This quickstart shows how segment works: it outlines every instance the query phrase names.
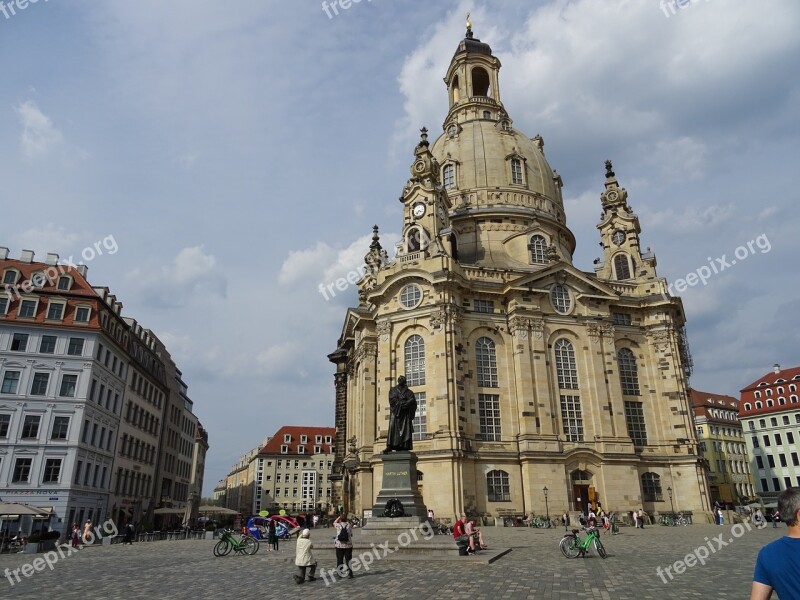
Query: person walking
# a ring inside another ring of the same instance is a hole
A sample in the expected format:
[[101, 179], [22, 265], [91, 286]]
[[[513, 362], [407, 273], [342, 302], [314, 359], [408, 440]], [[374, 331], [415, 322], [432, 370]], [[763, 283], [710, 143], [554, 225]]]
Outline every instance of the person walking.
[[773, 514], [772, 517], [772, 524], [773, 528], [777, 528], [778, 527], [778, 523], [780, 520], [780, 511], [776, 509]]
[[82, 539], [83, 544], [88, 544], [87, 540], [91, 534], [92, 537], [92, 542], [94, 537], [91, 530], [92, 528], [92, 524], [91, 520], [87, 520], [83, 528]]
[[334, 544], [336, 553], [337, 569], [339, 573], [340, 577], [344, 577], [344, 571], [348, 573], [347, 577], [353, 579], [354, 575], [350, 563], [352, 559], [353, 544], [352, 537], [352, 526], [340, 513], [334, 522], [334, 526], [336, 530], [336, 535]]
[[309, 568], [308, 581], [314, 581], [316, 572], [317, 562], [312, 553], [313, 545], [310, 540], [310, 530], [307, 528], [302, 531], [297, 541], [295, 563], [299, 571], [293, 576], [297, 584], [302, 584], [306, 578], [306, 570]]
[[78, 548], [80, 543], [80, 529], [77, 523], [73, 523], [71, 531], [71, 544], [73, 548]]
[[134, 529], [130, 521], [126, 526], [123, 541], [123, 545], [127, 544], [130, 545], [133, 543]]
[[639, 515], [637, 510], [633, 510], [632, 515], [633, 522], [634, 524], [634, 528], [639, 528]]

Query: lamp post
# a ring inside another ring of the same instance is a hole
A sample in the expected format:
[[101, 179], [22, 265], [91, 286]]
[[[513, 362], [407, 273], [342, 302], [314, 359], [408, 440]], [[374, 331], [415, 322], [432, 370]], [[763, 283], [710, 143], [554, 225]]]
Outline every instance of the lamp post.
[[546, 509], [546, 517], [549, 523], [550, 519], [549, 514], [548, 493], [548, 489], [546, 485], [543, 489], [544, 499], [545, 497]]
[[673, 491], [671, 487], [668, 487], [667, 490], [670, 500], [672, 512], [673, 518], [675, 514], [675, 513], [673, 501]]

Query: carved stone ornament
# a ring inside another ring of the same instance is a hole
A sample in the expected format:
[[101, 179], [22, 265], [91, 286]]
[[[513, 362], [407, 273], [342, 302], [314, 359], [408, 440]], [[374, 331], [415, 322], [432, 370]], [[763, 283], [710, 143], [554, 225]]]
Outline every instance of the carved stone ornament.
[[532, 332], [535, 339], [540, 340], [543, 338], [544, 328], [544, 321], [541, 319], [534, 319], [530, 319], [530, 327]]
[[514, 337], [520, 340], [528, 340], [528, 334], [531, 323], [531, 319], [523, 317], [515, 316], [508, 321]]
[[657, 351], [665, 351], [671, 340], [671, 332], [666, 329], [660, 329], [658, 330], [648, 330], [645, 334], [652, 346], [654, 346]]
[[377, 321], [376, 326], [376, 331], [378, 335], [380, 342], [384, 343], [389, 342], [390, 338], [391, 328], [391, 321], [385, 319]]

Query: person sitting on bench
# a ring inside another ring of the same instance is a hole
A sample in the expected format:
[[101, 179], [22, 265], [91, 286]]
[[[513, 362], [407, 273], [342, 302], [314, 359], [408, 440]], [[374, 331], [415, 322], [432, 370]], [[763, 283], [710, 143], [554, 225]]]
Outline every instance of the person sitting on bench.
[[475, 542], [473, 536], [467, 535], [466, 530], [466, 523], [467, 519], [466, 515], [462, 515], [460, 519], [456, 523], [453, 529], [453, 537], [458, 545], [464, 544], [468, 544], [470, 552], [475, 552]]
[[473, 548], [477, 544], [478, 548], [485, 551], [487, 548], [484, 542], [480, 529], [477, 525], [477, 517], [472, 518], [467, 520], [465, 524], [465, 532], [470, 538]]

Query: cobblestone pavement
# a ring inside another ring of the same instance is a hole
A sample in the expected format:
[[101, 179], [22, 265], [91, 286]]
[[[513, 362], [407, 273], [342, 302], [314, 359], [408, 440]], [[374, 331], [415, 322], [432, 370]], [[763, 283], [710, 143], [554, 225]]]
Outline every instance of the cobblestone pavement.
[[[785, 527], [745, 530], [743, 526], [692, 525], [687, 527], [652, 526], [641, 530], [623, 528], [619, 536], [602, 535], [609, 557], [604, 561], [593, 552], [585, 558], [567, 560], [557, 548], [564, 529], [483, 528], [489, 547], [510, 547], [513, 551], [491, 565], [468, 565], [454, 560], [447, 562], [375, 561], [368, 571], [358, 571], [354, 580], [339, 580], [326, 586], [323, 579], [297, 586], [293, 580], [294, 542], [281, 543], [280, 552], [267, 552], [264, 544], [255, 556], [213, 557], [211, 541], [170, 541], [90, 547], [58, 560], [51, 570], [44, 568], [17, 582], [12, 571], [43, 555], [0, 555], [0, 598], [108, 599], [247, 599], [316, 597], [357, 599], [362, 598], [433, 598], [491, 600], [526, 598], [557, 599], [597, 598], [613, 600], [743, 598], [748, 596], [757, 551], [765, 544], [787, 533]], [[321, 569], [335, 567], [334, 553], [325, 547], [331, 544], [332, 529], [319, 529], [311, 531]], [[674, 563], [695, 552], [697, 556], [709, 555], [704, 566], [697, 564], [676, 575]], [[671, 565], [672, 581], [664, 569]], [[656, 573], [661, 566], [663, 578]]]

